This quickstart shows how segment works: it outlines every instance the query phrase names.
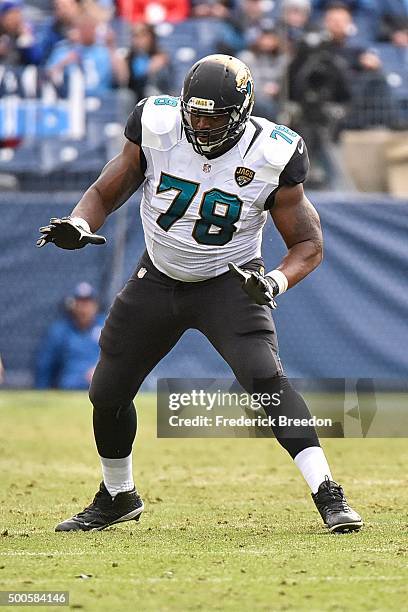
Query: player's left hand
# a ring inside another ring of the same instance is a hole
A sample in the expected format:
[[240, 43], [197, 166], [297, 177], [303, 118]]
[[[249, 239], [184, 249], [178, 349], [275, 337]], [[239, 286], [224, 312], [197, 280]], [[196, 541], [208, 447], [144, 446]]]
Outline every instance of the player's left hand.
[[263, 276], [260, 272], [247, 270], [242, 269], [232, 262], [229, 262], [228, 266], [231, 272], [241, 281], [243, 290], [259, 305], [267, 305], [272, 309], [276, 309], [277, 305], [274, 298], [279, 292], [279, 288], [276, 282], [272, 278]]

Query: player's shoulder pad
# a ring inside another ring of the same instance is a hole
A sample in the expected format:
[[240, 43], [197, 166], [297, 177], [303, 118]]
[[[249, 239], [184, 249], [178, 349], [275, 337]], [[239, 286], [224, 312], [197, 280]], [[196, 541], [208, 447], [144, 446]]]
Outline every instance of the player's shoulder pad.
[[262, 167], [257, 171], [257, 177], [268, 183], [283, 185], [295, 185], [301, 183], [306, 179], [309, 167], [309, 160], [306, 146], [301, 136], [290, 128], [284, 125], [276, 124], [267, 120], [262, 121], [263, 134], [260, 144], [262, 157], [264, 162]]
[[135, 107], [128, 120], [125, 130], [125, 136], [130, 140], [142, 146], [158, 150], [169, 150], [177, 143], [180, 138], [180, 102], [179, 98], [166, 95], [160, 96], [151, 96], [140, 101]]

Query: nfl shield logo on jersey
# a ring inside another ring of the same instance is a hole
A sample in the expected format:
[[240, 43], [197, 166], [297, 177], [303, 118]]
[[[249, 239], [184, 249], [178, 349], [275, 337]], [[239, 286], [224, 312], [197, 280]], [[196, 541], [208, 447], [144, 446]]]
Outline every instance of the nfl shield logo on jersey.
[[209, 173], [211, 170], [211, 164], [205, 163], [204, 163], [202, 168], [204, 172]]
[[255, 171], [252, 170], [248, 168], [242, 167], [237, 167], [235, 173], [235, 179], [239, 187], [242, 187], [248, 185], [253, 179], [255, 175]]

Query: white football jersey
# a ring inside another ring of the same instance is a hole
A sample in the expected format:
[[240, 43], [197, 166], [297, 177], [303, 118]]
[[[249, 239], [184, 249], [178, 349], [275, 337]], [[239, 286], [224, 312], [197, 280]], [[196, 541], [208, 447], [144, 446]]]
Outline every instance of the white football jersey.
[[146, 179], [143, 185], [143, 195], [140, 210], [148, 254], [157, 269], [173, 279], [189, 282], [202, 281], [228, 272], [228, 262], [233, 262], [240, 266], [261, 255], [262, 230], [267, 218], [266, 208], [272, 205], [273, 192], [283, 184], [296, 184], [305, 181], [308, 167], [306, 147], [300, 136], [285, 126], [275, 124], [265, 119], [256, 117], [249, 120], [243, 135], [235, 146], [219, 157], [209, 159], [195, 152], [183, 133], [179, 99], [168, 96], [152, 96], [140, 102], [130, 116], [125, 131], [126, 138], [142, 146]]

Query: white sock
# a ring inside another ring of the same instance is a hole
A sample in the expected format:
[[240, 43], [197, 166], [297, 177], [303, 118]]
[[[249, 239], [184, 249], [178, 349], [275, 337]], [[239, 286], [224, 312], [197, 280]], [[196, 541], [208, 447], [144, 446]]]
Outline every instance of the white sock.
[[295, 463], [301, 472], [312, 492], [312, 493], [316, 493], [320, 484], [324, 481], [326, 476], [328, 476], [330, 480], [333, 480], [329, 466], [323, 450], [321, 447], [308, 447], [297, 454], [294, 460]]
[[133, 490], [134, 484], [132, 470], [132, 453], [128, 457], [115, 459], [100, 457], [104, 484], [112, 497], [115, 497], [117, 493]]

